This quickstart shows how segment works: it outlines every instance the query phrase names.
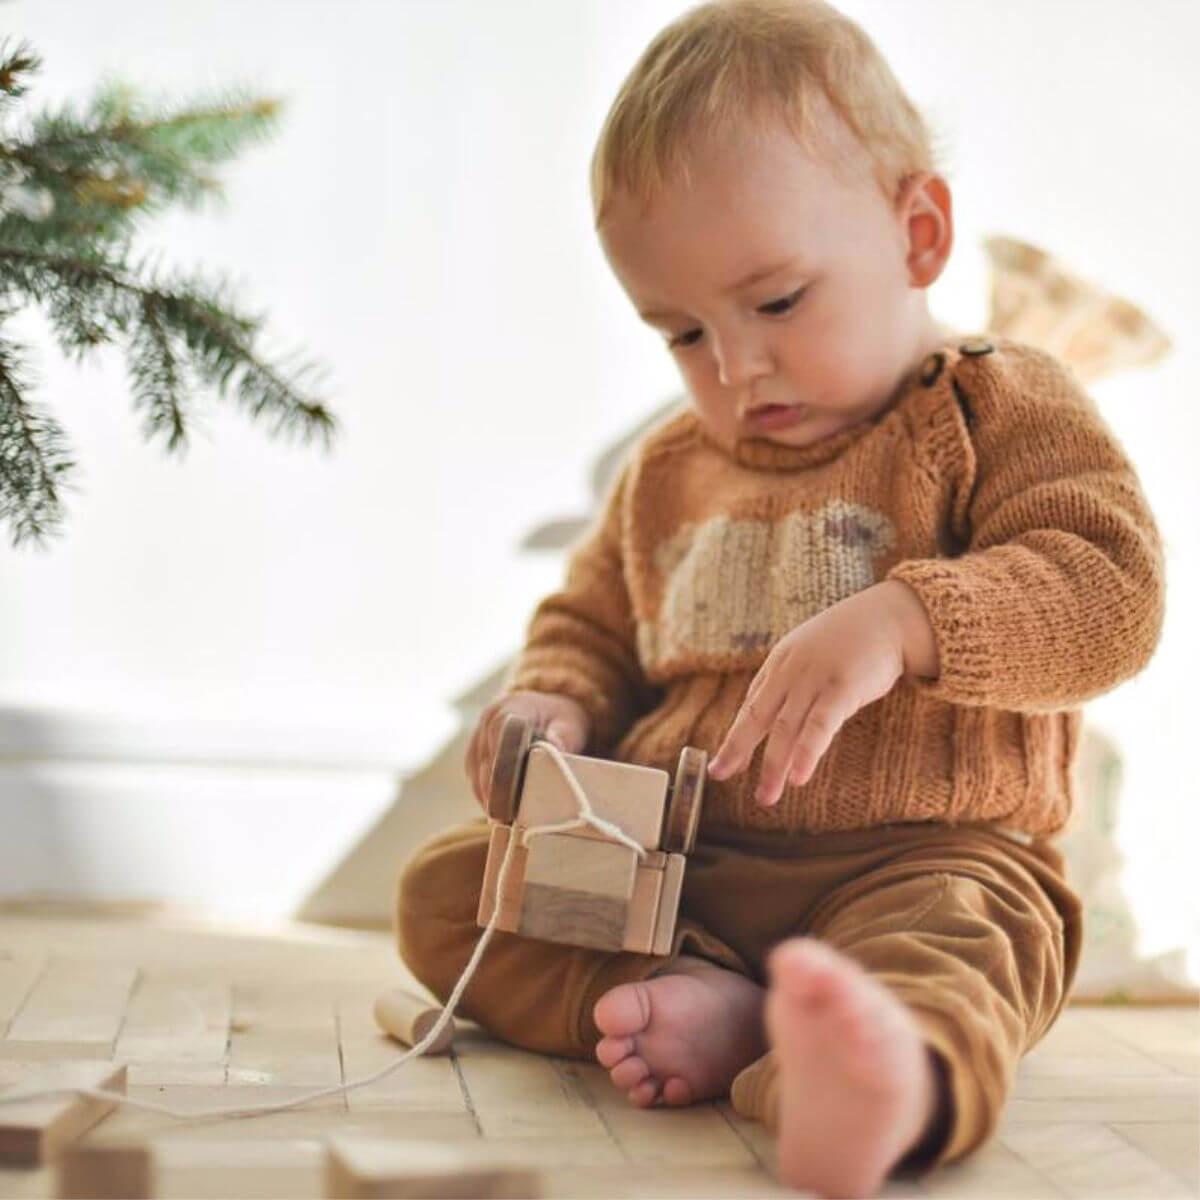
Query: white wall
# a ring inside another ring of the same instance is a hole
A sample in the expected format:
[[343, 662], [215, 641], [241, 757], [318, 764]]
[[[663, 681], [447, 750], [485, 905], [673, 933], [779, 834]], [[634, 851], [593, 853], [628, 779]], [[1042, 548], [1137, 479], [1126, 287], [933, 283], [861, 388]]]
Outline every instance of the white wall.
[[[193, 732], [218, 720], [250, 731], [286, 727], [288, 744], [384, 772], [337, 841], [390, 800], [387, 772], [419, 762], [448, 727], [447, 701], [514, 649], [533, 604], [559, 577], [558, 559], [515, 555], [516, 541], [540, 519], [585, 508], [590, 459], [677, 386], [673, 368], [656, 338], [633, 319], [591, 236], [585, 164], [612, 93], [653, 31], [687, 6], [674, 0], [179, 1], [16, 0], [2, 8], [6, 28], [33, 41], [47, 61], [30, 103], [80, 96], [106, 71], [177, 97], [237, 79], [290, 101], [280, 135], [227, 170], [228, 211], [174, 214], [148, 227], [144, 242], [168, 262], [228, 274], [248, 308], [268, 311], [272, 349], [300, 349], [330, 366], [327, 394], [344, 427], [334, 455], [274, 443], [229, 406], [202, 400], [203, 429], [182, 465], [141, 441], [116, 350], [86, 369], [62, 362], [37, 316], [20, 323], [39, 344], [40, 394], [65, 424], [82, 467], [65, 534], [45, 552], [3, 550], [0, 560], [0, 701], [52, 724], [64, 707], [117, 722], [125, 745], [147, 717], [176, 731], [211, 766], [222, 761], [221, 738]], [[1197, 658], [1196, 413], [1200, 180], [1186, 116], [1198, 100], [1191, 51], [1200, 33], [1200, 9], [1184, 0], [1130, 6], [1117, 0], [845, 0], [844, 9], [868, 28], [948, 145], [958, 248], [932, 298], [937, 316], [961, 326], [980, 323], [987, 308], [980, 237], [1002, 231], [1031, 239], [1152, 311], [1178, 342], [1163, 366], [1096, 387], [1097, 399], [1138, 463], [1170, 544], [1170, 613], [1159, 659], [1141, 679], [1093, 706], [1093, 716], [1127, 744], [1126, 837], [1136, 901], [1162, 946], [1186, 937], [1198, 824], [1189, 703]], [[21, 825], [4, 815], [7, 828], [37, 835], [31, 799]]]

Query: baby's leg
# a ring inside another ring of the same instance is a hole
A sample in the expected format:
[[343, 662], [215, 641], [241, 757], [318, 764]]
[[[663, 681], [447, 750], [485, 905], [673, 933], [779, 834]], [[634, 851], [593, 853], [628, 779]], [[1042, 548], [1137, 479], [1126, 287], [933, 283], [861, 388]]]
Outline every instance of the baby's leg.
[[[663, 965], [663, 959], [629, 952], [615, 953], [543, 941], [496, 930], [484, 951], [455, 1012], [477, 1022], [495, 1036], [529, 1050], [574, 1057], [590, 1057], [600, 1034], [594, 1022], [593, 1008], [598, 997], [621, 983], [645, 978]], [[419, 846], [401, 874], [396, 893], [395, 932], [401, 959], [442, 1003], [448, 998], [483, 932], [476, 920], [489, 840], [488, 822], [482, 818], [443, 832]]]
[[733, 1106], [777, 1132], [781, 1175], [785, 1182], [829, 1195], [868, 1194], [896, 1167], [926, 1167], [963, 1157], [992, 1136], [1021, 1055], [1044, 1034], [1060, 1010], [1073, 975], [1080, 935], [1078, 902], [1044, 859], [1002, 837], [963, 830], [907, 850], [831, 893], [812, 918], [812, 938], [790, 939], [771, 954], [767, 1018], [773, 1050], [734, 1080]]

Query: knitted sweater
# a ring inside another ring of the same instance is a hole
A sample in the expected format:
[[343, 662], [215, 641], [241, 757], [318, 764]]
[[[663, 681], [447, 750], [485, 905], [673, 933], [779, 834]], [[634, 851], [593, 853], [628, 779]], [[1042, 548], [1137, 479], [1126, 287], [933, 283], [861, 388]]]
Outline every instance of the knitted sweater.
[[715, 440], [690, 407], [671, 412], [629, 450], [594, 522], [571, 548], [563, 586], [538, 604], [500, 694], [527, 689], [570, 695], [586, 708], [593, 724], [585, 753], [675, 771], [681, 747], [691, 744], [715, 754], [771, 646], [789, 630], [838, 600], [883, 579], [901, 579], [917, 590], [932, 624], [941, 664], [937, 679], [906, 678], [845, 721], [806, 784], [785, 787], [777, 805], [764, 809], [753, 801], [767, 737], [743, 772], [706, 783], [700, 832], [726, 827], [791, 832], [847, 830], [900, 821], [983, 822], [1032, 834], [1054, 833], [1070, 816], [1081, 703], [1137, 673], [1151, 657], [1164, 617], [1164, 567], [1160, 537], [1132, 466], [1080, 382], [1062, 362], [1035, 347], [996, 336], [968, 339], [952, 333], [898, 387], [886, 409], [871, 420], [798, 448], [748, 436], [729, 448]]

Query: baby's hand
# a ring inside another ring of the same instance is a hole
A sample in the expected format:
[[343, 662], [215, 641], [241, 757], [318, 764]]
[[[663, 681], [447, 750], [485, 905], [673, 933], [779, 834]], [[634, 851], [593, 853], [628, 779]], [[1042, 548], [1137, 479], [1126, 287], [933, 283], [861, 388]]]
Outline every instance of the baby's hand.
[[587, 743], [590, 731], [590, 719], [586, 709], [572, 698], [562, 695], [525, 690], [514, 692], [492, 701], [482, 712], [467, 749], [464, 765], [477, 800], [486, 813], [492, 770], [504, 718], [508, 713], [514, 713], [532, 722], [535, 729], [565, 753], [579, 753]]
[[707, 772], [719, 780], [745, 769], [762, 738], [769, 732], [756, 799], [763, 807], [776, 804], [786, 783], [806, 784], [839, 728], [857, 710], [886, 694], [907, 669], [919, 674], [937, 675], [936, 645], [921, 601], [908, 585], [894, 579], [877, 584], [837, 602], [791, 630], [773, 648], [750, 685], [746, 697]]

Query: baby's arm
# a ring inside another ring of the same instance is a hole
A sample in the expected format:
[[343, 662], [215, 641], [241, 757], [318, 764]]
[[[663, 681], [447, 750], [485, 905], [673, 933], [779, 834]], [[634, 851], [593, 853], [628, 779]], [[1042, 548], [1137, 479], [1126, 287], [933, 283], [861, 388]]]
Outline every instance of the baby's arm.
[[1130, 461], [1076, 377], [1053, 356], [1023, 347], [1019, 355], [964, 359], [955, 371], [976, 462], [968, 463], [967, 544], [959, 557], [908, 560], [895, 565], [886, 578], [907, 583], [920, 597], [934, 631], [939, 669], [937, 679], [913, 681], [930, 694], [952, 702], [1029, 711], [1073, 707], [1136, 674], [1149, 661], [1161, 633], [1165, 599], [1163, 552], [1159, 533]]
[[630, 458], [610, 486], [602, 508], [586, 534], [570, 549], [563, 586], [540, 601], [529, 622], [524, 646], [507, 674], [500, 697], [523, 689], [568, 696], [586, 708], [590, 721], [589, 754], [602, 755], [613, 747], [647, 703], [652, 690], [645, 679], [636, 650], [636, 627], [624, 572], [621, 531], [633, 467]]

